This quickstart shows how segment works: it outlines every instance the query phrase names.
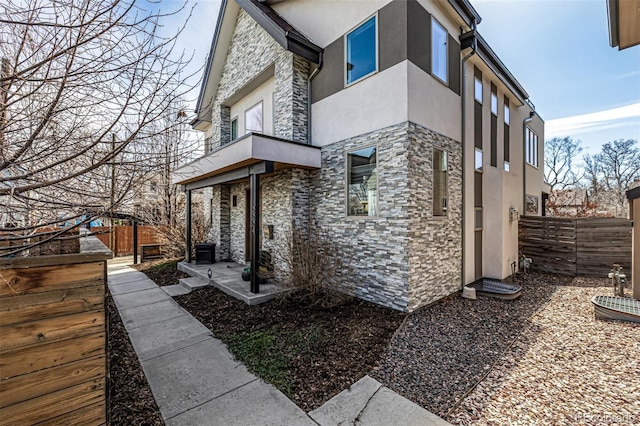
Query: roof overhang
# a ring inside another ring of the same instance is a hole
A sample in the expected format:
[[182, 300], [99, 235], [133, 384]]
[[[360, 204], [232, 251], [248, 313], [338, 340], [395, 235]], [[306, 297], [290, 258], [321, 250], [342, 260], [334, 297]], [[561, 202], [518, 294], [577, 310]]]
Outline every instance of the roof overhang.
[[218, 148], [206, 155], [181, 167], [173, 173], [172, 180], [174, 184], [184, 185], [187, 189], [195, 189], [241, 179], [249, 176], [252, 167], [266, 161], [275, 163], [275, 170], [279, 170], [293, 167], [311, 169], [319, 169], [321, 164], [321, 151], [320, 147], [308, 145], [259, 134], [250, 133], [231, 143]]
[[633, 188], [626, 191], [626, 195], [627, 199], [631, 200], [640, 198], [640, 186]]
[[479, 14], [471, 4], [468, 0], [449, 0], [449, 3], [468, 26], [472, 28], [476, 25], [480, 23], [482, 19]]
[[463, 50], [475, 46], [478, 55], [489, 68], [518, 99], [522, 104], [530, 97], [522, 86], [511, 73], [484, 39], [477, 30], [470, 30], [460, 36], [461, 48]]
[[607, 0], [607, 5], [610, 45], [621, 50], [640, 44], [640, 0]]

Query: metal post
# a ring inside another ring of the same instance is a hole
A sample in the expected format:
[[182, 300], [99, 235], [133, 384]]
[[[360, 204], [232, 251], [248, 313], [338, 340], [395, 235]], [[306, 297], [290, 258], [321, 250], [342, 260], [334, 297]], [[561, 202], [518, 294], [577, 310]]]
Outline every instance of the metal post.
[[250, 174], [250, 246], [251, 262], [250, 291], [255, 294], [259, 293], [259, 224], [260, 202], [260, 178], [259, 174]]
[[134, 258], [133, 263], [136, 264], [138, 263], [138, 231], [137, 222], [134, 218], [133, 221], [133, 256]]
[[186, 193], [186, 237], [185, 260], [188, 263], [190, 263], [192, 259], [191, 253], [192, 239], [192, 228], [191, 211], [192, 205], [191, 207], [192, 197], [191, 190], [187, 190]]

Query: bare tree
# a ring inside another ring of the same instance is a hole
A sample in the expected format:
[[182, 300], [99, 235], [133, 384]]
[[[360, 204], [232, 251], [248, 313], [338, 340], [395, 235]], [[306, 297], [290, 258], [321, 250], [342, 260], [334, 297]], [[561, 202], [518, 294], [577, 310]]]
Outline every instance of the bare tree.
[[575, 186], [579, 179], [579, 174], [574, 160], [583, 149], [580, 147], [581, 141], [576, 141], [569, 137], [556, 137], [545, 141], [545, 165], [544, 169], [545, 175], [545, 181], [550, 184], [551, 190], [558, 189], [562, 189]]
[[606, 204], [611, 205], [615, 210], [616, 216], [624, 215], [626, 211], [626, 199], [625, 192], [633, 181], [640, 178], [640, 150], [637, 139], [619, 139], [612, 142], [608, 142], [603, 145], [601, 152], [595, 155], [584, 157], [585, 169], [585, 177], [593, 196], [597, 196], [601, 205]]
[[[164, 127], [156, 125], [166, 114], [175, 99], [180, 99], [189, 86], [184, 84], [192, 77], [184, 70], [189, 58], [174, 50], [179, 30], [168, 36], [160, 34], [160, 23], [171, 14], [160, 14], [157, 4], [137, 2], [133, 0], [25, 0], [5, 3], [0, 10], [0, 56], [2, 60], [0, 122], [0, 203], [7, 215], [18, 212], [19, 221], [0, 223], [0, 238], [25, 242], [0, 252], [0, 256], [24, 252], [36, 243], [21, 238], [34, 235], [61, 222], [77, 223], [127, 206], [133, 188], [145, 177], [155, 158], [153, 139]], [[156, 11], [144, 11], [145, 4]]]

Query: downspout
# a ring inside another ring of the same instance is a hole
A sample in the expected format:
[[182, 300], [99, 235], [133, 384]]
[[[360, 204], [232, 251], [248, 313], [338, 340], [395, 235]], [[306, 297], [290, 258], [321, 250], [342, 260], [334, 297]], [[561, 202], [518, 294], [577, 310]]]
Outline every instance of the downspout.
[[323, 64], [323, 52], [320, 52], [319, 57], [319, 61], [318, 65], [308, 78], [307, 83], [308, 96], [307, 103], [307, 132], [308, 130], [307, 139], [307, 144], [310, 145], [312, 144], [312, 125], [311, 102], [311, 85], [312, 81], [317, 75], [322, 68]]
[[532, 121], [534, 116], [535, 112], [533, 105], [529, 102], [526, 103], [533, 109], [529, 112], [529, 117], [523, 120], [523, 181], [523, 215], [527, 214], [526, 213], [526, 155], [527, 141], [526, 143], [527, 131], [526, 133], [527, 128], [527, 124]]
[[[462, 133], [461, 137], [462, 151], [462, 209], [461, 216], [462, 238], [462, 250], [461, 285], [461, 289], [463, 289], [465, 285], [465, 267], [466, 239], [465, 221], [466, 199], [466, 182], [465, 177], [466, 171], [465, 167], [466, 161], [466, 70], [465, 65], [468, 59], [472, 57], [476, 53], [477, 45], [477, 41], [474, 36], [471, 47], [472, 51], [462, 59], [462, 77], [461, 100], [461, 117], [462, 121], [461, 128]], [[474, 18], [471, 28], [471, 31], [475, 30], [476, 26], [476, 22]]]

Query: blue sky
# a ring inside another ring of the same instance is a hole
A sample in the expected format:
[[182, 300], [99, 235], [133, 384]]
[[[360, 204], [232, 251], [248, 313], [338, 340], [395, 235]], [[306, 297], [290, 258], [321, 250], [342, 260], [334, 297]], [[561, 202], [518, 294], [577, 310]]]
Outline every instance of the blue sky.
[[[470, 0], [483, 19], [478, 29], [501, 59], [527, 91], [538, 112], [546, 122], [546, 137], [569, 136], [583, 141], [584, 153], [597, 153], [604, 142], [622, 138], [640, 139], [640, 45], [621, 51], [609, 46], [606, 0]], [[187, 52], [194, 51], [193, 67], [197, 68], [203, 65], [208, 52], [215, 27], [220, 0], [200, 0], [195, 5], [195, 9], [181, 42]], [[170, 8], [182, 2], [177, 0], [163, 1]]]

